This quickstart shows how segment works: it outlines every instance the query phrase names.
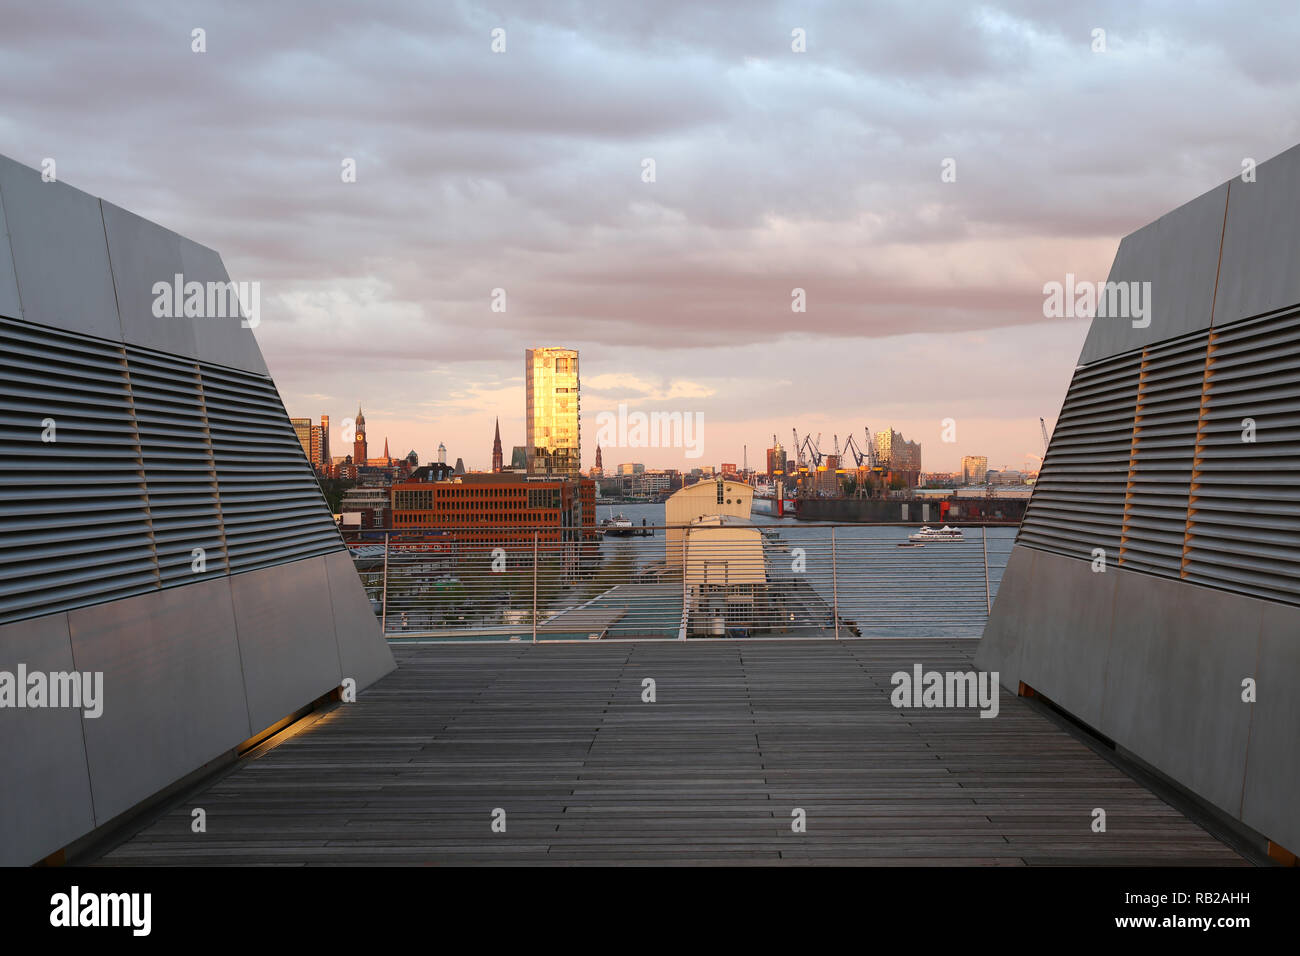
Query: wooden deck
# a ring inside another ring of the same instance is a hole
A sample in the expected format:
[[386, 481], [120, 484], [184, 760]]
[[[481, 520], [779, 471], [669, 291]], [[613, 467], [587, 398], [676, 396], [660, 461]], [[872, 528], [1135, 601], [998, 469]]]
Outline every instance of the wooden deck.
[[[976, 710], [897, 710], [889, 703], [890, 675], [919, 661], [929, 670], [971, 670], [975, 641], [894, 640], [886, 641], [701, 642], [396, 646], [400, 668], [350, 705], [341, 705], [168, 810], [98, 861], [110, 865], [316, 864], [827, 863], [910, 864], [1245, 864], [1241, 857], [1021, 700], [1002, 693], [999, 717], [981, 720]], [[193, 807], [206, 809], [207, 833], [190, 832]], [[807, 832], [791, 832], [792, 809], [806, 811]], [[1092, 833], [1092, 810], [1107, 812], [1107, 832]], [[642, 703], [642, 679], [655, 680], [656, 703]], [[494, 808], [506, 812], [506, 833], [491, 831]]]

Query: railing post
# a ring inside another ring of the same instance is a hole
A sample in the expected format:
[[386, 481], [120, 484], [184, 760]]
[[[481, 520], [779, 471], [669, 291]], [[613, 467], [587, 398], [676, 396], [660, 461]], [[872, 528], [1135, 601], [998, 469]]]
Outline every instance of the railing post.
[[381, 634], [385, 637], [387, 636], [386, 625], [387, 592], [388, 578], [389, 544], [390, 533], [386, 532], [384, 542], [384, 560], [381, 590]]
[[[682, 533], [682, 575], [683, 579], [682, 590], [683, 612], [681, 631], [679, 638], [683, 640], [687, 639], [689, 628], [689, 610], [687, 576], [687, 550], [689, 538], [689, 529], [683, 528]], [[667, 537], [667, 529], [665, 529], [665, 537]]]
[[538, 581], [538, 532], [535, 530], [533, 534], [533, 576], [532, 599], [532, 642], [535, 644], [537, 640], [537, 603]]
[[839, 640], [838, 590], [837, 585], [837, 561], [836, 550], [835, 529], [832, 525], [831, 532], [832, 559], [833, 603], [834, 627], [835, 639]]
[[987, 552], [987, 524], [982, 528], [982, 540], [986, 597], [986, 616], [991, 614], [991, 598], [989, 580], [988, 555]]

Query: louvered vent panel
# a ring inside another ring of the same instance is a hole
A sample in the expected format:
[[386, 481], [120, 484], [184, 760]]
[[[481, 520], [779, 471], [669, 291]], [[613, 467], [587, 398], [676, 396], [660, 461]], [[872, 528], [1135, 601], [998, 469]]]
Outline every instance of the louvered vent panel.
[[228, 559], [232, 573], [341, 550], [342, 540], [276, 390], [269, 379], [224, 368], [201, 365], [202, 386], [215, 459]]
[[[137, 436], [131, 414], [130, 395], [121, 347], [24, 323], [0, 320], [0, 557], [0, 623], [32, 617], [145, 592], [158, 587]], [[45, 419], [53, 420], [55, 442], [42, 441]]]
[[[1300, 312], [1218, 327], [1192, 504], [1183, 576], [1186, 580], [1295, 604], [1300, 603]], [[1255, 442], [1242, 441], [1246, 418], [1255, 422]]]
[[[197, 364], [183, 359], [130, 348], [126, 349], [134, 405], [143, 458], [150, 511], [162, 586], [179, 585], [227, 573], [211, 450], [209, 446]], [[195, 563], [195, 549], [202, 549], [202, 564]]]
[[1133, 450], [1128, 483], [1119, 563], [1127, 569], [1177, 576], [1181, 570], [1189, 498], [1206, 360], [1208, 333], [1148, 349], [1143, 360]]
[[1090, 560], [1093, 548], [1104, 548], [1108, 555], [1117, 555], [1119, 550], [1139, 374], [1140, 355], [1125, 355], [1076, 370], [1018, 536], [1019, 543]]

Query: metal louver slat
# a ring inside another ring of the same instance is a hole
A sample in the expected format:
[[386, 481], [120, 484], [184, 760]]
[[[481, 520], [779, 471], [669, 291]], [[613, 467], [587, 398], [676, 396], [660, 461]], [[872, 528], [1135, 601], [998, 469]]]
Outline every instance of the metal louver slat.
[[1300, 428], [1300, 314], [1293, 312], [1216, 328], [1213, 370], [1206, 387], [1204, 422], [1192, 488], [1183, 575], [1184, 579], [1300, 605]]
[[[158, 584], [144, 480], [123, 351], [119, 346], [15, 321], [0, 320], [0, 450], [6, 465], [0, 472], [0, 623], [46, 614], [154, 590]], [[43, 440], [46, 420], [52, 422], [51, 442]]]
[[1119, 551], [1130, 450], [1130, 435], [1138, 385], [1140, 355], [1125, 355], [1077, 370], [1063, 405], [1052, 440], [1019, 533], [1019, 543], [1077, 557], [1090, 558], [1095, 547], [1114, 555]]
[[[1018, 539], [1026, 546], [1087, 559], [1092, 548], [1120, 544], [1120, 564], [1126, 570], [1149, 573], [1300, 606], [1300, 350], [1300, 310], [1225, 325], [1077, 370]], [[1123, 518], [1119, 542], [1114, 538], [1116, 488]]]
[[344, 546], [332, 516], [328, 511], [314, 475], [271, 380], [225, 368], [201, 365], [202, 390], [214, 455], [229, 566], [232, 573], [341, 550]]
[[1126, 497], [1124, 531], [1118, 563], [1127, 569], [1177, 576], [1181, 570], [1187, 522], [1188, 497], [1194, 463], [1209, 340], [1208, 332], [1149, 348], [1144, 355], [1134, 425], [1134, 436]]
[[225, 575], [227, 568], [217, 496], [217, 487], [209, 446], [197, 364], [182, 359], [128, 347], [127, 358], [161, 581], [164, 587]]

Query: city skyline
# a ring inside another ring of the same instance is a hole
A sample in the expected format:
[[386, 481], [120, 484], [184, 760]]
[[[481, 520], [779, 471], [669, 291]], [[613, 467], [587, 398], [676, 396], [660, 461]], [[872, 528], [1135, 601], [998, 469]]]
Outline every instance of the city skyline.
[[[516, 431], [523, 437], [525, 415], [512, 416], [504, 412], [484, 413], [491, 422], [488, 440], [453, 446], [439, 437], [438, 425], [417, 426], [401, 431], [404, 436], [426, 432], [426, 437], [417, 443], [396, 439], [386, 426], [401, 419], [383, 418], [366, 410], [367, 437], [381, 445], [388, 440], [394, 458], [403, 457], [413, 449], [422, 463], [437, 461], [437, 444], [446, 444], [450, 456], [464, 458], [467, 470], [492, 472], [493, 437], [500, 428], [504, 447], [523, 445], [510, 440]], [[747, 453], [743, 445], [725, 448], [712, 456], [707, 448], [700, 458], [686, 457], [685, 449], [603, 445], [608, 470], [624, 463], [636, 462], [654, 470], [674, 470], [688, 472], [703, 465], [718, 468], [723, 461], [742, 465]], [[929, 443], [918, 440], [913, 430], [885, 424], [879, 430], [871, 428], [873, 440], [878, 433], [898, 432], [907, 441], [922, 444], [922, 473], [962, 473], [962, 459], [977, 454], [978, 449], [965, 452], [958, 443], [942, 441], [945, 422], [932, 422], [933, 437]], [[1036, 468], [1041, 459], [1041, 440], [1037, 453], [1031, 449], [1039, 425], [1036, 421], [1022, 456], [995, 461], [994, 456], [979, 454], [995, 469], [1021, 469], [1029, 458]], [[772, 447], [770, 431], [764, 443], [760, 434], [748, 447], [749, 471], [762, 472], [766, 469], [766, 452]], [[586, 474], [595, 463], [596, 449], [595, 428], [588, 422], [591, 436], [582, 448], [582, 474]], [[849, 433], [821, 429], [821, 451], [830, 455], [836, 434], [843, 449]], [[338, 419], [327, 412], [314, 412], [315, 418], [326, 417], [337, 432], [329, 447], [336, 447], [348, 419]], [[783, 441], [781, 430], [774, 434], [788, 457], [793, 458], [788, 427]], [[288, 411], [294, 419], [312, 419], [312, 414], [300, 414], [300, 409], [290, 407]], [[856, 443], [863, 443], [863, 426], [853, 432]], [[455, 429], [461, 433], [467, 430], [461, 419]], [[595, 408], [590, 415], [600, 411], [614, 412], [615, 408]], [[1047, 419], [1049, 433], [1055, 415]], [[799, 428], [800, 442], [807, 433]], [[928, 423], [912, 422], [915, 427]], [[815, 438], [818, 428], [810, 431]], [[951, 458], [953, 467], [945, 466]], [[363, 400], [363, 411], [369, 407]], [[341, 460], [342, 454], [331, 457]]]
[[[524, 443], [517, 352], [541, 341], [580, 349], [586, 364], [584, 414], [618, 406], [703, 414], [706, 460], [760, 456], [773, 434], [894, 428], [926, 447], [926, 467], [955, 472], [972, 452], [1015, 468], [1039, 448], [1037, 418], [1053, 422], [1086, 333], [1087, 319], [1043, 319], [1043, 284], [1069, 275], [1103, 279], [1121, 236], [1298, 139], [1289, 43], [1300, 13], [1273, 9], [1265, 35], [1230, 10], [1096, 3], [1083, 15], [1011, 3], [944, 14], [900, 8], [863, 29], [855, 6], [660, 7], [652, 21], [636, 10], [574, 6], [546, 12], [508, 1], [493, 9], [408, 10], [356, 32], [337, 29], [328, 12], [204, 10], [209, 52], [191, 52], [189, 27], [140, 3], [76, 11], [100, 42], [88, 52], [59, 11], [14, 10], [5, 24], [10, 52], [0, 69], [9, 90], [0, 147], [32, 168], [56, 159], [59, 178], [222, 251], [233, 279], [262, 283], [259, 341], [291, 414], [342, 420], [363, 400], [372, 411], [371, 433], [424, 458], [440, 440], [485, 468], [496, 415], [511, 446]], [[1124, 114], [1081, 135], [1081, 121], [1104, 103], [1124, 103]], [[168, 148], [151, 148], [156, 117], [168, 116]], [[942, 445], [939, 422], [956, 419], [958, 442]], [[491, 53], [490, 31], [507, 30], [506, 52]], [[155, 75], [121, 71], [121, 62], [154, 63]], [[648, 449], [646, 464], [673, 465], [665, 450]], [[806, 291], [806, 313], [791, 312], [793, 288]], [[792, 29], [806, 30], [806, 52], [791, 50]], [[1107, 51], [1093, 53], [1093, 29], [1106, 29]], [[355, 160], [356, 182], [340, 181], [340, 163]], [[1182, 120], [1184, 102], [1196, 102], [1199, 123]], [[655, 159], [655, 182], [643, 182], [643, 159]], [[941, 180], [945, 159], [955, 160], [955, 182]], [[83, 122], [89, 114], [115, 116], [110, 125]]]

